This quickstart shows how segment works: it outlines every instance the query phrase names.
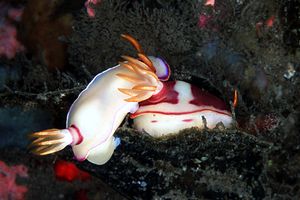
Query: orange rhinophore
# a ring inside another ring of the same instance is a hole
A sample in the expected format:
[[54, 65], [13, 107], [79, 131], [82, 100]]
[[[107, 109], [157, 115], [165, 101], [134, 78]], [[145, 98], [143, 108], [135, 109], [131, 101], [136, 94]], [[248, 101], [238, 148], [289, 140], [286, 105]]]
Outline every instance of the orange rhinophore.
[[126, 40], [130, 42], [138, 52], [139, 53], [143, 53], [143, 51], [140, 44], [138, 43], [136, 39], [131, 36], [127, 34], [121, 34], [121, 37]]
[[234, 108], [236, 108], [238, 103], [238, 93], [236, 89], [234, 91], [234, 99], [233, 104]]

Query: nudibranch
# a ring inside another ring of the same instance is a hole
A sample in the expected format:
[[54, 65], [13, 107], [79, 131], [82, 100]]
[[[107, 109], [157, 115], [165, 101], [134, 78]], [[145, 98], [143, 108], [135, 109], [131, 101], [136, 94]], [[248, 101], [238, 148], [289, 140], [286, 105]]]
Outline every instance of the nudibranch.
[[[47, 155], [64, 149], [67, 145], [71, 145], [75, 157], [79, 160], [87, 160], [93, 163], [101, 165], [107, 162], [112, 155], [117, 143], [113, 135], [128, 113], [134, 113], [138, 108], [138, 102], [144, 101], [160, 91], [163, 87], [161, 80], [168, 80], [169, 66], [161, 65], [164, 61], [160, 58], [152, 57], [149, 58], [143, 54], [141, 48], [135, 39], [128, 35], [122, 35], [123, 38], [129, 40], [138, 51], [138, 59], [128, 56], [121, 56], [125, 60], [118, 65], [98, 74], [79, 95], [75, 101], [71, 106], [68, 113], [66, 123], [66, 129], [50, 129], [34, 133], [31, 135], [35, 140], [30, 144], [35, 148], [31, 151], [38, 155]], [[161, 66], [166, 69], [161, 71]]]
[[232, 123], [232, 116], [230, 111], [224, 102], [220, 99], [206, 91], [188, 83], [183, 81], [168, 81], [170, 82], [165, 82], [161, 91], [150, 98], [140, 103], [139, 108], [135, 113], [131, 114], [131, 118], [134, 119], [134, 127], [139, 130], [147, 132], [150, 135], [154, 137], [161, 137], [167, 135], [176, 133], [183, 129], [194, 127], [202, 128], [206, 127], [211, 129], [216, 127], [219, 122], [222, 122], [225, 127], [229, 127]]
[[231, 113], [223, 101], [209, 93], [183, 81], [168, 81], [170, 74], [170, 68], [164, 59], [158, 57], [148, 56], [144, 54], [140, 45], [135, 39], [128, 35], [122, 35], [122, 37], [130, 42], [138, 52], [138, 59], [128, 56], [121, 56], [125, 60], [118, 65], [98, 74], [79, 95], [70, 108], [67, 117], [65, 129], [51, 129], [31, 134], [34, 139], [31, 145], [35, 147], [32, 152], [39, 155], [47, 155], [62, 150], [68, 145], [72, 146], [73, 153], [78, 160], [87, 160], [95, 164], [101, 165], [107, 162], [111, 157], [119, 141], [113, 137], [115, 132], [128, 113], [132, 113], [130, 117], [134, 119], [134, 125], [138, 130], [146, 132], [155, 137], [159, 137], [170, 134], [173, 134], [185, 128], [196, 127], [202, 128], [204, 127], [213, 128], [221, 121], [225, 127], [231, 126], [232, 120]]

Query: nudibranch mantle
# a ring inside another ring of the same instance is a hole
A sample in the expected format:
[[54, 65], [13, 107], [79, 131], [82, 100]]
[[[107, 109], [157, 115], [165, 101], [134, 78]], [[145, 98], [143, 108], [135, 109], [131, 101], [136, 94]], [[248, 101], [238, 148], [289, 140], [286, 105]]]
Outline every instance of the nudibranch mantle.
[[106, 158], [99, 155], [102, 151], [106, 151], [104, 146], [109, 149], [109, 153], [103, 153], [104, 155], [111, 156], [114, 149], [113, 138], [113, 134], [125, 117], [129, 112], [134, 113], [138, 107], [138, 102], [128, 102], [123, 100], [129, 97], [117, 90], [120, 88], [132, 88], [134, 84], [116, 77], [118, 73], [128, 73], [128, 69], [118, 66], [109, 69], [97, 75], [81, 93], [72, 105], [68, 113], [66, 126], [70, 127], [74, 124], [80, 131], [80, 133], [84, 138], [80, 144], [74, 145], [72, 147], [74, 154], [78, 160], [85, 160], [86, 158], [91, 162], [101, 164], [100, 159], [106, 160]]
[[134, 119], [134, 127], [141, 131], [144, 131], [154, 137], [159, 137], [171, 134], [175, 134], [181, 130], [187, 128], [196, 127], [203, 128], [204, 126], [203, 116], [205, 119], [207, 128], [214, 128], [221, 121], [225, 127], [229, 127], [232, 122], [231, 112], [223, 101], [215, 96], [195, 86], [183, 81], [170, 81], [164, 83], [164, 87], [159, 93], [140, 103], [139, 109], [130, 116]]

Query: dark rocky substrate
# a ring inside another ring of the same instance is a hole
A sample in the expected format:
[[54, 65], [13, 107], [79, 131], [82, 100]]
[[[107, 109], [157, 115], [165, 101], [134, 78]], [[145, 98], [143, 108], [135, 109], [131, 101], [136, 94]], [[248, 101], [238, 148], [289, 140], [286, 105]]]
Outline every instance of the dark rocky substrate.
[[[299, 46], [300, 24], [296, 19], [299, 14], [299, 3], [293, 0], [281, 1], [237, 1], [229, 0], [216, 2], [215, 7], [204, 6], [202, 2], [149, 0], [128, 2], [112, 0], [102, 2], [96, 9], [96, 18], [90, 19], [83, 10], [75, 14], [72, 36], [63, 39], [68, 45], [69, 65], [62, 71], [49, 71], [43, 63], [38, 63], [27, 53], [21, 53], [13, 60], [0, 59], [0, 129], [0, 159], [9, 165], [23, 164], [29, 168], [29, 179], [16, 180], [30, 189], [26, 195], [27, 199], [74, 199], [80, 197], [78, 191], [85, 190], [89, 199], [269, 199], [300, 199], [300, 141], [299, 128], [300, 86], [299, 71], [300, 50]], [[171, 80], [185, 80], [209, 91], [230, 103], [234, 89], [238, 90], [239, 102], [235, 112], [239, 126], [228, 130], [184, 130], [178, 136], [156, 140], [131, 128], [131, 122], [126, 120], [115, 135], [121, 138], [121, 143], [108, 163], [102, 166], [74, 161], [70, 148], [51, 156], [42, 157], [32, 156], [26, 147], [29, 142], [26, 137], [28, 133], [53, 127], [63, 128], [67, 111], [73, 101], [94, 75], [116, 64], [124, 54], [135, 56], [136, 53], [129, 44], [120, 39], [121, 33], [128, 33], [139, 40], [146, 54], [165, 57], [172, 69]], [[92, 175], [92, 180], [83, 184], [79, 181], [71, 183], [55, 180], [53, 165], [57, 159], [69, 160]], [[208, 24], [199, 28], [198, 19], [201, 14], [211, 17]], [[266, 22], [273, 14], [275, 18], [274, 24], [269, 27]], [[266, 116], [271, 117], [277, 123], [265, 123]]]

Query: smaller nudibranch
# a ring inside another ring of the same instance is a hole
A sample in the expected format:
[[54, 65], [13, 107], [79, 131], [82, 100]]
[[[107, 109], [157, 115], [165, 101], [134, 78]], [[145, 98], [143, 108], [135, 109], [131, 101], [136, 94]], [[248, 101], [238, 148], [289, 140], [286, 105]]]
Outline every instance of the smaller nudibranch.
[[[140, 103], [140, 107], [135, 113], [131, 114], [131, 118], [134, 119], [134, 127], [139, 130], [147, 132], [150, 135], [154, 137], [162, 137], [171, 134], [175, 134], [181, 130], [193, 127], [204, 128], [204, 126], [211, 129], [215, 127], [221, 121], [225, 127], [229, 127], [233, 120], [230, 111], [224, 102], [220, 99], [206, 91], [203, 90], [195, 86], [183, 81], [168, 81], [170, 82], [165, 82], [161, 91], [150, 98]], [[205, 123], [203, 118], [205, 118]]]
[[36, 148], [31, 151], [38, 155], [47, 155], [64, 149], [67, 145], [71, 145], [75, 157], [79, 160], [87, 160], [95, 164], [104, 164], [110, 159], [116, 146], [116, 142], [113, 135], [128, 113], [134, 113], [138, 108], [138, 102], [144, 101], [160, 91], [163, 88], [161, 80], [168, 80], [170, 69], [161, 58], [149, 57], [143, 54], [135, 39], [127, 35], [122, 35], [122, 37], [128, 40], [135, 46], [138, 51], [139, 60], [128, 56], [121, 56], [125, 60], [116, 66], [98, 74], [79, 95], [71, 107], [67, 116], [66, 129], [51, 129], [34, 133], [31, 136], [36, 139], [30, 144]]

